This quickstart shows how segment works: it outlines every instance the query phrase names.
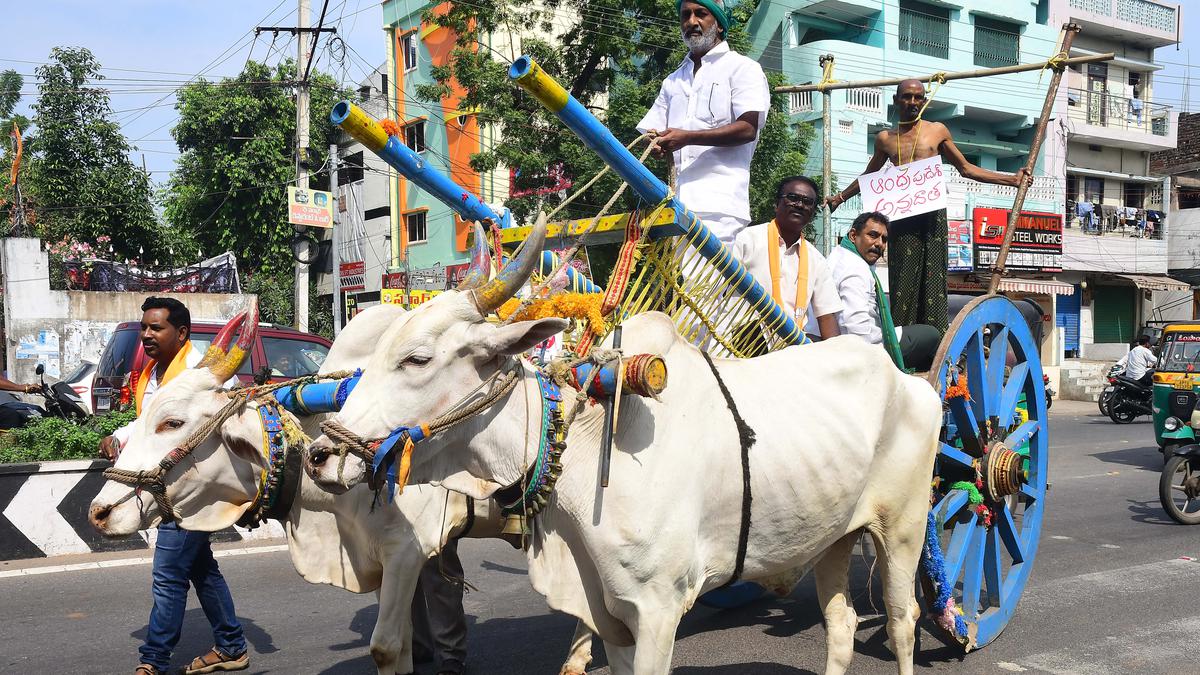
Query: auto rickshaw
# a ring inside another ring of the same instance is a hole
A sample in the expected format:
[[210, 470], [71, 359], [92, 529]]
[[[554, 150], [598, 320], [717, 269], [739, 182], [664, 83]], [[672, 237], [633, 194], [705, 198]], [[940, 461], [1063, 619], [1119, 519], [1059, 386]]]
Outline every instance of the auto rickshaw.
[[1160, 483], [1160, 500], [1165, 511], [1175, 520], [1183, 524], [1200, 524], [1200, 447], [1196, 440], [1196, 429], [1200, 427], [1200, 412], [1196, 409], [1200, 396], [1200, 321], [1170, 323], [1164, 327], [1160, 344], [1158, 368], [1153, 376], [1155, 437], [1164, 455], [1165, 464]]

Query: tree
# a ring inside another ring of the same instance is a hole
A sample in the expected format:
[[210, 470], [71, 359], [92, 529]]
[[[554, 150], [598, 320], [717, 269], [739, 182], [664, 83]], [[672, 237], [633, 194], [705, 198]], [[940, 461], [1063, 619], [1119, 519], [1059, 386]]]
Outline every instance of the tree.
[[51, 53], [51, 62], [36, 69], [39, 97], [33, 107], [36, 133], [26, 138], [26, 193], [36, 213], [35, 231], [44, 240], [96, 241], [102, 235], [110, 235], [117, 257], [166, 260], [171, 240], [159, 225], [152, 206], [152, 187], [148, 174], [129, 161], [130, 145], [112, 118], [108, 91], [93, 84], [102, 79], [99, 64], [87, 48], [54, 48]]
[[[295, 104], [291, 94], [296, 76], [295, 62], [288, 60], [273, 68], [250, 60], [239, 76], [214, 83], [203, 80], [181, 89], [176, 107], [181, 119], [172, 132], [181, 153], [165, 194], [165, 219], [175, 227], [189, 232], [206, 252], [235, 251], [243, 268], [291, 287], [293, 227], [287, 222], [287, 186], [295, 182]], [[327, 117], [335, 101], [347, 96], [330, 76], [314, 72], [311, 78], [311, 105], [310, 163], [323, 165], [334, 130]]]
[[[553, 0], [540, 6], [508, 0], [483, 0], [471, 3], [452, 3], [446, 12], [427, 10], [425, 20], [453, 29], [458, 37], [448, 65], [432, 69], [436, 83], [418, 88], [419, 97], [434, 104], [449, 93], [452, 79], [467, 91], [458, 108], [479, 110], [479, 122], [500, 127], [499, 141], [472, 158], [472, 167], [483, 172], [504, 165], [518, 170], [517, 188], [534, 187], [550, 166], [561, 163], [578, 186], [602, 169], [603, 162], [534, 99], [513, 86], [507, 75], [507, 66], [482, 46], [488, 33], [511, 26], [534, 26], [538, 35], [559, 35], [554, 41], [525, 36], [521, 47], [609, 127], [617, 138], [627, 143], [638, 137], [635, 127], [655, 99], [662, 80], [680, 64], [687, 53], [681, 40], [675, 0]], [[758, 223], [773, 211], [774, 184], [784, 176], [802, 172], [812, 131], [808, 125], [789, 127], [783, 95], [775, 95], [751, 169], [751, 210]], [[594, 214], [620, 185], [620, 179], [610, 173], [566, 211], [571, 218]], [[556, 205], [560, 194], [509, 199], [506, 204], [519, 219], [527, 219], [540, 208]], [[749, 42], [743, 26], [754, 12], [755, 2], [746, 1], [733, 11], [737, 23], [727, 36], [731, 47], [744, 53]], [[664, 163], [652, 159], [647, 163], [659, 177], [667, 175]], [[631, 194], [613, 209], [631, 209], [639, 205]], [[771, 74], [772, 87], [784, 83], [783, 75]], [[564, 32], [563, 17], [571, 24]]]
[[12, 164], [15, 159], [16, 140], [13, 134], [14, 123], [23, 135], [26, 131], [30, 121], [22, 115], [13, 113], [21, 97], [21, 90], [24, 85], [24, 78], [14, 70], [10, 69], [0, 72], [0, 138], [4, 138], [3, 151], [0, 155], [0, 180], [4, 181], [5, 190], [0, 191], [0, 212], [8, 216], [10, 211], [9, 200], [13, 198], [12, 191], [9, 185]]

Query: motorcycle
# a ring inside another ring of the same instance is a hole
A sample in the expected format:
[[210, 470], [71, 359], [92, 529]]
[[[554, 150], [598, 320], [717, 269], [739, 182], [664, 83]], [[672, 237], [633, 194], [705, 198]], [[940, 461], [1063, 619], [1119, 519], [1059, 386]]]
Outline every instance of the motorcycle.
[[1122, 375], [1116, 375], [1114, 385], [1115, 389], [1108, 403], [1108, 415], [1115, 423], [1122, 424], [1130, 423], [1137, 417], [1143, 415], [1153, 415], [1153, 389], [1151, 384], [1145, 384]]
[[1097, 399], [1099, 409], [1102, 415], [1109, 416], [1108, 406], [1111, 399], [1116, 390], [1116, 377], [1125, 370], [1118, 364], [1114, 364], [1105, 376], [1108, 383]]
[[44, 407], [22, 401], [10, 392], [0, 392], [0, 430], [5, 430], [24, 427], [41, 418], [51, 416], [67, 419], [84, 420], [89, 416], [78, 394], [65, 382], [57, 382], [52, 385], [46, 384], [44, 376], [44, 366], [39, 364], [35, 371], [40, 379], [40, 389], [37, 393], [45, 399]]
[[1170, 393], [1168, 415], [1163, 422], [1164, 453], [1167, 460], [1160, 477], [1159, 494], [1161, 506], [1172, 519], [1181, 524], [1189, 525], [1200, 524], [1200, 445], [1196, 445], [1196, 435], [1190, 419], [1197, 402], [1197, 394], [1192, 391], [1177, 391]]
[[1045, 397], [1047, 410], [1051, 409], [1053, 398], [1055, 393], [1050, 384], [1049, 376], [1044, 374], [1043, 377], [1043, 382], [1045, 390]]

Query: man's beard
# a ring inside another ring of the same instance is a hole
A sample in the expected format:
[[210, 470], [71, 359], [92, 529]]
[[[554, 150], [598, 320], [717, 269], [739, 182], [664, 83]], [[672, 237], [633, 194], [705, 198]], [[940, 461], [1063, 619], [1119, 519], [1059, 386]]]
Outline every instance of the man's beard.
[[685, 44], [688, 48], [690, 52], [697, 52], [706, 53], [714, 47], [719, 42], [721, 38], [718, 25], [714, 23], [699, 36], [683, 34], [682, 37]]

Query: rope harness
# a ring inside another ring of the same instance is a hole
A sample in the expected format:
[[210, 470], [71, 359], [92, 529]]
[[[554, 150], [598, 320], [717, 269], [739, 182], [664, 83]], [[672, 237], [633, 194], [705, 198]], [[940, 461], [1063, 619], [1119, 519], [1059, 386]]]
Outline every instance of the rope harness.
[[[166, 475], [183, 460], [189, 456], [218, 428], [242, 409], [249, 401], [254, 400], [262, 405], [268, 401], [264, 397], [279, 389], [291, 386], [302, 386], [324, 379], [342, 379], [353, 375], [351, 371], [339, 371], [334, 373], [306, 376], [270, 385], [239, 388], [226, 392], [230, 399], [215, 415], [188, 435], [182, 444], [174, 448], [152, 469], [135, 471], [111, 467], [102, 472], [105, 479], [131, 486], [132, 490], [111, 506], [115, 507], [135, 497], [139, 498], [142, 491], [148, 492], [155, 500], [160, 509], [163, 522], [178, 520], [179, 516], [166, 489]], [[269, 466], [261, 480], [256, 501], [262, 501], [264, 491], [269, 484], [267, 478], [274, 468]], [[264, 448], [270, 462], [270, 448]]]

